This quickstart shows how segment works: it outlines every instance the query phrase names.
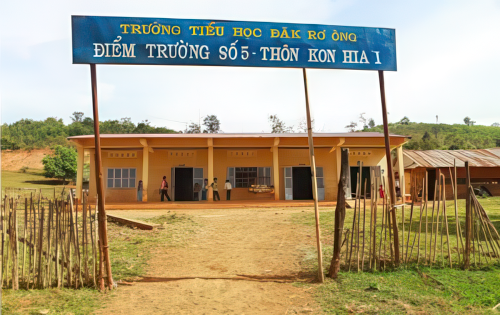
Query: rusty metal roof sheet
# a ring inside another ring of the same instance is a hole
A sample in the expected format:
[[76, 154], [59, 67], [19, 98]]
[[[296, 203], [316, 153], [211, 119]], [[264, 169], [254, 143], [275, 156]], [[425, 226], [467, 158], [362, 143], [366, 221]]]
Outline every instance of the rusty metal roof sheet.
[[500, 148], [494, 148], [492, 149], [466, 150], [428, 150], [424, 151], [410, 150], [404, 150], [404, 167], [408, 169], [420, 167], [432, 168], [445, 167], [453, 167], [455, 160], [457, 167], [464, 167], [466, 161], [468, 161], [470, 167], [500, 167]]

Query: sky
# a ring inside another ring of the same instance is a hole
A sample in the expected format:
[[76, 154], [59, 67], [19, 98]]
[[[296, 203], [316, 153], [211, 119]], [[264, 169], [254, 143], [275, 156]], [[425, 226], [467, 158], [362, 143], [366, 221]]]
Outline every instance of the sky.
[[[48, 117], [58, 117], [69, 123], [71, 114], [76, 111], [92, 116], [92, 105], [89, 65], [72, 65], [71, 34], [71, 15], [88, 15], [231, 20], [396, 28], [398, 71], [385, 73], [386, 95], [390, 122], [396, 122], [405, 116], [416, 122], [435, 123], [437, 115], [439, 123], [460, 124], [467, 115], [478, 124], [487, 125], [500, 121], [500, 2], [495, 0], [465, 1], [385, 1], [337, 0], [218, 1], [196, 0], [172, 1], [93, 1], [0, 1], [0, 99], [2, 123], [11, 123], [23, 118], [42, 120]], [[135, 124], [147, 119], [153, 125], [183, 130], [190, 121], [196, 123], [206, 115], [216, 115], [221, 122], [221, 129], [227, 133], [252, 132], [271, 132], [268, 115], [276, 115], [288, 125], [298, 126], [305, 118], [305, 99], [301, 69], [175, 66], [132, 66], [98, 65], [97, 70], [100, 121], [130, 117]], [[307, 70], [311, 112], [317, 132], [345, 132], [350, 121], [357, 121], [361, 113], [381, 125], [382, 119], [377, 71], [329, 70]]]

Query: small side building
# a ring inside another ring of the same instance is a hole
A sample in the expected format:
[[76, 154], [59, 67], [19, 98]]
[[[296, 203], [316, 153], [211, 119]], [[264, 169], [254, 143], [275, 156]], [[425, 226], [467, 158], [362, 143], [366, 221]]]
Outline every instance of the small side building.
[[480, 189], [492, 196], [500, 196], [500, 148], [494, 148], [492, 149], [468, 150], [427, 150], [423, 151], [415, 150], [403, 150], [406, 188], [407, 193], [410, 193], [411, 181], [415, 181], [419, 190], [422, 186], [422, 181], [425, 177], [427, 172], [429, 184], [429, 199], [433, 199], [435, 183], [441, 173], [445, 176], [446, 199], [453, 199], [453, 191], [450, 173], [454, 174], [454, 166], [456, 163], [457, 171], [457, 176], [458, 198], [462, 199], [466, 197], [466, 179], [465, 162], [468, 161], [472, 186], [476, 189]]
[[[166, 176], [169, 187], [169, 193], [174, 201], [196, 201], [193, 187], [197, 183], [202, 186], [205, 178], [211, 184], [214, 177], [218, 179], [221, 200], [225, 200], [224, 183], [228, 179], [232, 184], [231, 200], [299, 200], [312, 199], [311, 177], [307, 134], [266, 134], [262, 133], [250, 134], [107, 134], [101, 135], [103, 177], [106, 202], [116, 203], [137, 201], [137, 181], [143, 180], [143, 202], [160, 202], [159, 190], [163, 175]], [[358, 162], [363, 161], [363, 170], [367, 175], [363, 178], [369, 178], [372, 167], [384, 173], [386, 166], [384, 134], [359, 132], [356, 133], [314, 133], [314, 139], [319, 199], [334, 201], [337, 197], [337, 189], [341, 166], [341, 148], [349, 148], [349, 174], [359, 172]], [[86, 169], [90, 169], [88, 189], [90, 200], [95, 200], [96, 193], [95, 180], [95, 151], [93, 134], [68, 138], [76, 145], [78, 153], [77, 198], [81, 198], [84, 173]], [[391, 149], [397, 151], [397, 156], [402, 156], [402, 146], [409, 138], [405, 136], [390, 135]], [[273, 188], [271, 193], [256, 193], [249, 189], [251, 185], [266, 185]], [[85, 156], [89, 157], [90, 167], [84, 167]], [[355, 192], [355, 180], [350, 182], [350, 189]], [[212, 194], [209, 188], [207, 200], [212, 200]]]

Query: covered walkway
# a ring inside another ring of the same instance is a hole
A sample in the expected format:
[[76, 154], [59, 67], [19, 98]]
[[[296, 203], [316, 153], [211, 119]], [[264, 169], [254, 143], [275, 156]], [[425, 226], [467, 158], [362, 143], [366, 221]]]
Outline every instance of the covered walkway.
[[[253, 200], [247, 200], [243, 201], [228, 201], [178, 202], [138, 202], [116, 203], [106, 203], [106, 210], [137, 210], [164, 209], [168, 210], [185, 209], [224, 209], [247, 208], [265, 208], [288, 207], [313, 207], [315, 203], [311, 200], [291, 200], [287, 201], [279, 200], [269, 200], [265, 201]], [[334, 207], [337, 202], [329, 201], [320, 201], [319, 203], [320, 207]]]

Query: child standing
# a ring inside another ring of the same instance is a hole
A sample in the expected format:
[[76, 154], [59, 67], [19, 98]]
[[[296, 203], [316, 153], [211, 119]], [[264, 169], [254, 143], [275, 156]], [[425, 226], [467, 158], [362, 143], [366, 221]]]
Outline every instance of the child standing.
[[220, 197], [218, 191], [218, 189], [217, 178], [214, 178], [214, 182], [211, 185], [211, 186], [213, 190], [213, 200], [216, 201], [220, 201]]
[[232, 187], [232, 186], [229, 180], [226, 180], [225, 184], [226, 194], [226, 200], [230, 200], [231, 193]]

